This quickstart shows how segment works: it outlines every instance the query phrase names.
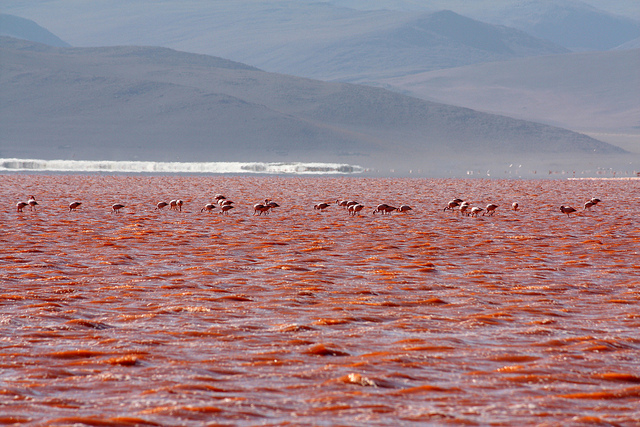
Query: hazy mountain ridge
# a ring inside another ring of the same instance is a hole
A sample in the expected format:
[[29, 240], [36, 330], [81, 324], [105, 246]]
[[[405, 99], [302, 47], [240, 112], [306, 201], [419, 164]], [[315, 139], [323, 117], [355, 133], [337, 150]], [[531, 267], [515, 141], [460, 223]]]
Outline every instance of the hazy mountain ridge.
[[331, 4], [342, 7], [348, 7], [360, 10], [384, 10], [410, 12], [431, 12], [442, 9], [448, 9], [465, 16], [488, 23], [516, 28], [536, 37], [547, 40], [571, 50], [580, 51], [612, 49], [640, 36], [640, 3], [633, 0], [620, 1], [602, 0], [589, 0], [585, 1], [567, 0], [476, 0], [472, 2], [465, 0], [431, 0], [427, 2], [418, 2], [410, 0], [373, 0], [366, 2], [355, 0], [326, 0]]
[[548, 156], [552, 153], [623, 153], [616, 147], [566, 130], [421, 100], [378, 88], [340, 83], [330, 83], [270, 73], [217, 58], [207, 58], [166, 49], [130, 47], [86, 48], [48, 48], [10, 39], [0, 38], [0, 82], [7, 90], [0, 93], [1, 157], [100, 159], [108, 160], [129, 159], [172, 161], [268, 161], [287, 160], [347, 162], [367, 165], [426, 165], [455, 154], [461, 166], [464, 155], [487, 159], [506, 154], [517, 156]]
[[452, 69], [434, 71], [386, 80], [389, 85], [404, 93], [452, 104], [533, 120], [573, 129], [607, 129], [615, 131], [640, 127], [640, 49], [599, 52], [578, 53], [534, 58], [524, 58], [503, 62], [478, 64]]
[[70, 47], [70, 45], [46, 29], [37, 24], [31, 20], [16, 16], [0, 13], [0, 36], [5, 36], [38, 42], [52, 46], [65, 47]]
[[[200, 3], [188, 1], [180, 3], [166, 2], [149, 4], [145, 10], [146, 1], [123, 5], [118, 9], [99, 1], [67, 14], [65, 26], [56, 26], [53, 31], [62, 31], [76, 45], [157, 45], [232, 59], [270, 71], [325, 80], [362, 81], [380, 76], [400, 75], [479, 62], [493, 61], [528, 55], [544, 55], [563, 52], [567, 50], [514, 29], [479, 22], [449, 11], [431, 12], [419, 14], [385, 10], [362, 11], [339, 7], [325, 3], [281, 0], [272, 2], [248, 1]], [[41, 6], [37, 11], [50, 8], [43, 18], [55, 25], [56, 4], [63, 6], [66, 0], [53, 0], [50, 4]], [[86, 27], [90, 17], [100, 22], [99, 26]], [[85, 9], [82, 21], [73, 17]], [[13, 6], [18, 10], [29, 11], [28, 7]]]

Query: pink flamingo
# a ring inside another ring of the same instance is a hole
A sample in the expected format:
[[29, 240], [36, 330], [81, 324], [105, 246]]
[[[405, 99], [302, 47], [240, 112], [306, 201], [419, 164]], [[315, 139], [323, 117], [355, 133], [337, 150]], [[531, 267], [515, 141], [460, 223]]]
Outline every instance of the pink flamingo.
[[483, 217], [486, 213], [487, 214], [492, 217], [496, 210], [499, 206], [495, 204], [488, 204], [486, 207], [486, 212], [483, 213]]
[[38, 204], [34, 196], [32, 195], [30, 195], [28, 200], [27, 203], [29, 204], [30, 208], [30, 210], [35, 210], [35, 206], [38, 205]]
[[201, 210], [201, 212], [208, 211], [209, 213], [213, 211], [215, 209], [216, 205], [211, 203], [207, 203]]

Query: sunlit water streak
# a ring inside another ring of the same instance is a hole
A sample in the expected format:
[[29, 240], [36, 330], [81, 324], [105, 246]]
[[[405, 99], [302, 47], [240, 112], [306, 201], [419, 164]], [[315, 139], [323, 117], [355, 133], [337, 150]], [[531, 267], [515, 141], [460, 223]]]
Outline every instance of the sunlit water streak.
[[357, 174], [366, 171], [362, 167], [355, 165], [332, 163], [270, 162], [162, 162], [140, 161], [105, 161], [18, 159], [12, 158], [10, 159], [0, 159], [0, 171], [71, 172], [100, 172], [149, 173], [206, 173], [229, 174], [233, 173], [288, 174], [311, 174], [315, 175], [324, 174]]
[[[0, 174], [6, 207], [0, 212], [0, 332], [0, 422], [39, 425], [202, 425], [207, 423], [237, 425], [452, 425], [636, 425], [640, 418], [639, 299], [640, 267], [637, 207], [640, 190], [629, 181], [502, 181], [299, 177], [113, 176]], [[468, 218], [442, 210], [448, 200], [459, 196], [476, 206], [501, 205], [494, 217]], [[227, 215], [199, 211], [217, 193], [224, 194], [238, 206]], [[410, 214], [372, 215], [373, 207], [380, 202], [412, 205]], [[333, 202], [346, 197], [367, 205], [361, 216], [351, 217]], [[254, 203], [270, 198], [282, 205], [267, 216], [252, 216]], [[155, 210], [157, 201], [183, 198], [183, 211]], [[33, 194], [39, 203], [35, 211], [16, 212], [15, 203]], [[559, 204], [572, 204], [581, 211], [570, 219], [558, 211]], [[592, 197], [602, 198], [602, 204], [582, 213], [581, 204]], [[325, 213], [313, 210], [314, 203], [334, 203]], [[68, 212], [69, 201], [84, 202], [77, 212]], [[126, 204], [121, 214], [110, 213], [115, 202]], [[514, 200], [521, 204], [519, 213], [507, 209]]]

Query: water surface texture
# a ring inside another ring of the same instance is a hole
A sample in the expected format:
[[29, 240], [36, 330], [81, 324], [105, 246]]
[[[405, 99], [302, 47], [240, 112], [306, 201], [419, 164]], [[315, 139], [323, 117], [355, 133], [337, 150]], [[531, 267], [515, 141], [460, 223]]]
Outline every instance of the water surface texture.
[[[53, 425], [378, 425], [636, 425], [640, 417], [640, 246], [637, 181], [479, 180], [382, 179], [355, 177], [264, 177], [44, 175], [0, 174], [5, 206], [0, 212], [0, 424]], [[494, 216], [466, 217], [442, 208], [455, 196], [469, 201], [472, 206], [500, 205]], [[219, 192], [236, 203], [228, 215], [200, 211]], [[377, 203], [412, 206], [408, 213], [371, 214]], [[281, 205], [268, 215], [253, 216], [253, 204], [269, 198]], [[366, 206], [357, 217], [335, 204], [338, 199], [355, 200]], [[15, 204], [33, 194], [38, 202], [35, 211], [16, 212]], [[156, 202], [183, 199], [182, 211], [155, 208]], [[559, 205], [571, 205], [579, 211], [569, 217], [559, 212]], [[582, 204], [594, 196], [603, 202], [583, 212]], [[312, 207], [321, 201], [333, 204], [323, 212]], [[114, 202], [126, 205], [119, 213], [110, 213]], [[68, 212], [72, 201], [83, 202], [76, 211]], [[513, 201], [521, 205], [518, 213], [509, 209]]]

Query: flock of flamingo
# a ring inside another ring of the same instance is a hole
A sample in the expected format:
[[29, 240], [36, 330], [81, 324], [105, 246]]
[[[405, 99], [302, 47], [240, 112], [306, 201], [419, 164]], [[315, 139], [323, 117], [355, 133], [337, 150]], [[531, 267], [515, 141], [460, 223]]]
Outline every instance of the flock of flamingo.
[[[443, 211], [450, 211], [457, 212], [462, 215], [477, 217], [481, 212], [483, 216], [493, 216], [499, 206], [493, 203], [488, 204], [484, 209], [477, 206], [471, 207], [469, 202], [457, 198], [448, 202]], [[234, 206], [234, 202], [229, 200], [223, 194], [214, 195], [215, 202], [208, 203], [199, 211], [212, 213], [218, 207], [221, 214], [227, 214]], [[336, 200], [335, 204], [346, 210], [350, 216], [358, 216], [366, 206], [356, 201], [344, 200]], [[379, 213], [383, 215], [395, 212], [407, 213], [413, 209], [408, 204], [397, 207], [383, 203], [376, 206], [372, 212], [374, 214]], [[267, 215], [274, 209], [281, 206], [268, 198], [263, 202], [253, 205], [254, 211], [253, 215]], [[182, 211], [183, 201], [175, 198], [168, 203], [164, 201], [157, 203], [155, 210], [160, 210], [168, 206], [173, 210]], [[36, 210], [37, 203], [35, 196], [31, 195], [27, 202], [17, 202], [17, 212], [23, 212], [25, 207], [29, 206], [30, 210]], [[598, 204], [601, 200], [597, 198], [592, 198], [584, 203], [583, 211], [589, 209]], [[578, 212], [574, 207], [561, 205], [560, 212], [570, 217], [570, 214]], [[314, 210], [323, 211], [333, 205], [325, 202], [314, 205]], [[111, 206], [111, 213], [118, 213], [127, 206], [117, 203]], [[69, 212], [74, 211], [81, 206], [82, 202], [75, 201], [69, 204]], [[515, 201], [511, 206], [511, 210], [519, 211], [519, 204]]]

